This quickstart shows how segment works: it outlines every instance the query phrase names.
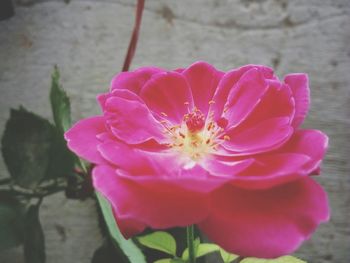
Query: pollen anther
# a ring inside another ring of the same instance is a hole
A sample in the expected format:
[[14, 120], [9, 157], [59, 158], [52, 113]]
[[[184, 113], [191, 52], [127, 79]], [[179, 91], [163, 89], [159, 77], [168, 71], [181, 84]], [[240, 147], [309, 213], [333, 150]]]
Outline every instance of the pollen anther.
[[[223, 130], [213, 118], [213, 113], [210, 111], [206, 117], [197, 107], [194, 107], [183, 115], [182, 123], [179, 125], [171, 125], [171, 122], [167, 122], [164, 126], [167, 130], [167, 134], [172, 141], [171, 148], [181, 153], [185, 158], [190, 158], [185, 162], [192, 162], [194, 165], [206, 156], [211, 154], [217, 150], [217, 146], [225, 140], [230, 140], [229, 136], [223, 134]], [[216, 102], [210, 101], [210, 105]]]

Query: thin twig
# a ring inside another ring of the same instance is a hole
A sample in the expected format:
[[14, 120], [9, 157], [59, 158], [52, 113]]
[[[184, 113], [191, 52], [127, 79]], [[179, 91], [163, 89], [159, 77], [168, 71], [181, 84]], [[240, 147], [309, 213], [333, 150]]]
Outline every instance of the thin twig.
[[135, 24], [129, 44], [128, 50], [125, 58], [122, 70], [123, 72], [128, 71], [131, 63], [134, 56], [137, 44], [139, 34], [144, 6], [145, 0], [138, 0], [136, 10]]
[[8, 185], [6, 186], [4, 185], [0, 187], [0, 190], [12, 192], [14, 194], [20, 196], [38, 198], [53, 194], [61, 191], [65, 190], [67, 186], [65, 181], [64, 180], [60, 181], [55, 180], [54, 183], [48, 183], [40, 185], [41, 186], [36, 189], [29, 189], [13, 184]]
[[13, 180], [10, 178], [3, 178], [5, 179], [0, 179], [0, 185], [3, 185], [8, 184]]

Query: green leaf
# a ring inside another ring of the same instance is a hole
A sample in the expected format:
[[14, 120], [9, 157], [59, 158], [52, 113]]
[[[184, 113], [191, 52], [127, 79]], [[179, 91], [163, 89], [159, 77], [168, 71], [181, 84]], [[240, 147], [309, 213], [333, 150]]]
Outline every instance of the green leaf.
[[222, 260], [223, 258], [224, 263], [231, 263], [231, 262], [239, 257], [238, 255], [232, 254], [225, 251], [224, 249], [220, 248], [220, 253]]
[[[56, 65], [53, 72], [51, 76], [51, 82], [50, 99], [53, 116], [56, 128], [59, 132], [54, 143], [51, 156], [54, 160], [49, 168], [49, 172], [52, 178], [58, 177], [62, 176], [62, 174], [66, 175], [71, 172], [74, 166], [74, 162], [77, 161], [75, 156], [71, 153], [67, 147], [66, 141], [63, 137], [64, 132], [68, 130], [71, 126], [71, 110], [69, 97], [63, 89], [60, 83], [60, 75], [59, 70]], [[62, 167], [58, 170], [57, 167]]]
[[53, 179], [70, 175], [73, 171], [74, 168], [75, 158], [74, 154], [68, 149], [66, 142], [63, 137], [61, 133], [56, 130], [53, 131], [54, 134], [53, 139], [51, 142], [50, 159], [45, 179]]
[[2, 138], [2, 150], [4, 159], [11, 176], [18, 185], [28, 188], [34, 188], [43, 180], [46, 175], [50, 159], [51, 142], [54, 138], [53, 127], [48, 121], [34, 114], [27, 111], [23, 108], [18, 109], [20, 110], [11, 109], [10, 120], [7, 121], [4, 134]]
[[44, 263], [46, 259], [45, 252], [45, 242], [44, 235], [39, 219], [39, 205], [32, 205], [28, 210], [26, 215], [26, 219], [24, 241], [24, 247], [25, 263]]
[[284, 256], [274, 259], [266, 259], [250, 258], [246, 258], [241, 261], [241, 263], [306, 263], [306, 261], [304, 261], [295, 257], [291, 256]]
[[[198, 258], [214, 252], [220, 250], [220, 247], [214, 244], [204, 243], [200, 244], [199, 243], [196, 250], [195, 248], [196, 254], [196, 258]], [[182, 259], [186, 261], [186, 259], [187, 261], [189, 256], [188, 249], [188, 248], [186, 248], [182, 255]]]
[[139, 237], [138, 236], [138, 241], [143, 245], [149, 248], [164, 252], [171, 255], [176, 256], [176, 242], [173, 236], [172, 237], [169, 233], [162, 231], [157, 231], [152, 233], [145, 236]]
[[60, 77], [59, 71], [57, 66], [55, 66], [54, 70], [51, 77], [52, 81], [51, 80], [50, 100], [55, 124], [62, 134], [71, 127], [71, 115], [70, 102], [69, 98], [66, 93], [63, 89], [59, 81]]
[[[194, 248], [195, 256], [196, 258], [199, 256], [197, 255], [200, 244], [200, 239], [198, 238], [196, 238], [193, 243], [194, 243]], [[189, 258], [189, 249], [187, 248], [183, 251], [182, 255], [182, 259], [185, 261], [187, 261]]]
[[164, 258], [166, 259], [162, 259], [154, 261], [154, 263], [173, 263], [173, 259], [171, 258]]
[[165, 259], [161, 259], [159, 260], [153, 262], [155, 263], [184, 263], [186, 262], [180, 259], [166, 258]]
[[208, 254], [212, 253], [216, 251], [219, 251], [220, 249], [217, 245], [213, 244], [207, 244], [203, 243], [205, 244], [200, 244], [198, 247], [197, 251], [197, 255], [195, 256], [200, 257], [201, 257]]
[[0, 191], [0, 251], [5, 249], [19, 245], [23, 242], [23, 235], [24, 221], [23, 210], [20, 204], [9, 192], [5, 191]]
[[146, 263], [145, 258], [140, 249], [134, 244], [132, 240], [127, 240], [123, 237], [118, 228], [115, 221], [111, 207], [107, 200], [100, 194], [96, 192], [97, 199], [102, 211], [102, 213], [109, 231], [111, 237], [116, 247], [125, 254], [129, 261], [119, 261], [117, 262], [134, 263]]
[[194, 247], [195, 255], [197, 255], [199, 244], [200, 246], [200, 239], [198, 236], [195, 240], [194, 238]]
[[74, 155], [67, 149], [66, 144], [61, 133], [56, 130], [54, 126], [45, 119], [28, 111], [21, 107], [19, 110], [11, 109], [10, 119], [7, 121], [4, 134], [2, 138], [2, 150], [5, 162], [11, 176], [18, 185], [25, 188], [29, 188], [33, 189], [45, 179], [51, 179], [67, 175], [73, 170], [74, 162]]

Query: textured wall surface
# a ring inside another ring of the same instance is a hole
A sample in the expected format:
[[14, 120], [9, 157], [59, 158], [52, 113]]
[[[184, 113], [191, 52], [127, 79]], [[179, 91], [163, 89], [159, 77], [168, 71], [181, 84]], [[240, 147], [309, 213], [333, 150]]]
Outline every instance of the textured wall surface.
[[[332, 209], [332, 218], [330, 223], [321, 226], [315, 235], [297, 252], [298, 256], [315, 263], [345, 263], [350, 262], [350, 118], [350, 0], [220, 0], [147, 0], [139, 45], [132, 68], [147, 65], [154, 65], [171, 69], [176, 67], [188, 65], [197, 60], [205, 60], [223, 70], [249, 63], [257, 63], [273, 66], [280, 77], [289, 72], [308, 72], [311, 80], [312, 104], [310, 115], [304, 126], [321, 129], [330, 135], [330, 148], [323, 166], [323, 174], [318, 179], [328, 192]], [[98, 113], [99, 109], [95, 101], [96, 94], [106, 91], [111, 77], [120, 69], [128, 43], [134, 17], [134, 0], [71, 0], [68, 5], [62, 0], [17, 0], [16, 16], [0, 23], [0, 132], [2, 133], [10, 108], [21, 104], [33, 111], [51, 119], [48, 96], [51, 69], [56, 62], [60, 67], [64, 86], [72, 100], [74, 120]], [[63, 195], [58, 194], [45, 200], [40, 214], [46, 236], [48, 263], [90, 262], [94, 250], [100, 244], [101, 238], [97, 226], [96, 211], [93, 201], [73, 201], [64, 199]], [[1, 263], [23, 262], [21, 248], [1, 253], [0, 258]], [[1, 159], [0, 166], [0, 176], [6, 176], [7, 172]]]

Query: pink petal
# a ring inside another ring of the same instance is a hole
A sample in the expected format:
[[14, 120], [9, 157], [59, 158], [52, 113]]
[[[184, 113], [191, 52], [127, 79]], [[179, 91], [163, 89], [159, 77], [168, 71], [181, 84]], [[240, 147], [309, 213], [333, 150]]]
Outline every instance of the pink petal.
[[167, 228], [181, 226], [185, 226], [197, 223], [201, 221], [207, 216], [208, 210], [208, 200], [207, 195], [188, 191], [168, 183], [160, 183], [154, 186], [147, 187], [143, 187], [127, 179], [120, 177], [112, 167], [108, 166], [96, 166], [93, 171], [93, 183], [95, 188], [107, 198], [115, 210], [119, 218], [133, 219], [150, 227], [157, 228]]
[[216, 91], [212, 100], [216, 102], [211, 105], [211, 109], [214, 113], [214, 119], [217, 120], [221, 116], [229, 94], [243, 75], [248, 71], [256, 67], [263, 75], [267, 79], [273, 79], [274, 77], [272, 69], [264, 66], [256, 65], [248, 65], [232, 70], [224, 74], [219, 83]]
[[74, 125], [66, 132], [64, 136], [68, 143], [68, 148], [80, 157], [89, 161], [93, 163], [105, 163], [105, 161], [97, 150], [97, 147], [100, 142], [96, 136], [101, 133], [106, 131], [105, 125], [105, 121], [103, 116], [97, 116], [81, 120]]
[[163, 151], [155, 152], [151, 152], [145, 151], [124, 143], [116, 141], [107, 141], [100, 144], [98, 149], [103, 157], [111, 163], [120, 168], [127, 171], [132, 174], [139, 175], [160, 174], [161, 176], [169, 174], [173, 169], [178, 171], [180, 169], [177, 163], [177, 158], [172, 154], [167, 153]]
[[264, 189], [283, 184], [298, 179], [303, 176], [307, 176], [309, 174], [305, 172], [304, 165], [308, 163], [311, 158], [305, 154], [295, 153], [277, 153], [275, 154], [266, 154], [254, 156], [254, 162], [246, 169], [235, 177], [231, 182], [233, 185], [250, 189]]
[[105, 104], [107, 100], [108, 99], [112, 97], [118, 97], [123, 98], [129, 100], [134, 100], [143, 103], [142, 99], [136, 94], [129, 90], [125, 89], [115, 89], [112, 91], [107, 93], [101, 94], [97, 96], [97, 99], [103, 111], [105, 110]]
[[290, 123], [293, 118], [295, 111], [295, 103], [290, 89], [288, 85], [280, 83], [278, 80], [267, 80], [268, 88], [265, 94], [261, 98], [259, 102], [242, 123], [237, 126], [235, 131], [242, 131], [250, 128], [255, 126], [256, 124], [266, 120], [278, 117], [286, 117], [290, 119]]
[[316, 182], [306, 177], [297, 181], [267, 190], [256, 190], [250, 191], [228, 186], [217, 191], [213, 196], [211, 209], [209, 217], [202, 223], [199, 224], [200, 229], [213, 241], [228, 251], [245, 257], [249, 256], [263, 258], [273, 258], [292, 253], [299, 247], [304, 240], [309, 238], [319, 224], [329, 219], [329, 211], [327, 198], [325, 192]]
[[327, 135], [317, 130], [297, 130], [286, 144], [276, 151], [279, 153], [297, 153], [307, 155], [310, 159], [303, 167], [304, 173], [310, 174], [311, 173], [317, 172], [322, 161], [324, 157], [328, 147], [328, 139]]
[[216, 90], [219, 82], [224, 73], [215, 69], [213, 66], [205, 62], [196, 62], [185, 70], [182, 74], [187, 80], [191, 88], [194, 102], [194, 105], [205, 115], [207, 114], [209, 106], [209, 102], [211, 101]]
[[290, 74], [286, 76], [284, 80], [286, 84], [288, 84], [292, 91], [295, 100], [295, 104], [296, 112], [292, 124], [295, 128], [299, 127], [304, 120], [307, 114], [309, 109], [310, 99], [310, 95], [308, 75], [300, 73], [301, 74]]
[[289, 123], [289, 118], [283, 117], [269, 119], [257, 124], [252, 128], [243, 131], [237, 132], [234, 129], [226, 133], [230, 139], [226, 141], [221, 145], [228, 150], [236, 153], [236, 155], [242, 155], [253, 154], [271, 150], [275, 149], [285, 142], [293, 133], [293, 129]]
[[182, 73], [185, 69], [186, 68], [178, 68], [174, 70], [172, 70], [178, 73]]
[[185, 114], [188, 113], [188, 109], [193, 109], [193, 101], [191, 91], [189, 86], [185, 78], [181, 74], [174, 72], [167, 72], [158, 74], [148, 81], [141, 91], [141, 97], [152, 111], [156, 113], [160, 116], [164, 116], [175, 123], [181, 123], [182, 120]]
[[135, 100], [130, 100], [119, 97], [110, 97], [105, 104], [105, 115], [107, 120], [106, 122], [109, 126], [116, 137], [125, 142], [132, 144], [138, 144], [153, 139], [160, 143], [165, 143], [169, 141], [164, 134], [164, 127], [155, 119], [146, 106], [146, 105]]
[[229, 178], [218, 178], [209, 175], [207, 171], [199, 166], [195, 166], [192, 168], [183, 168], [187, 164], [181, 161], [181, 157], [176, 154], [167, 151], [153, 152], [144, 151], [119, 142], [109, 141], [101, 144], [98, 149], [103, 157], [110, 162], [126, 172], [119, 172], [119, 175], [143, 186], [148, 185], [155, 186], [160, 183], [166, 183], [175, 185], [188, 190], [199, 192], [208, 192], [212, 191], [231, 179]]
[[253, 159], [249, 158], [241, 160], [232, 161], [232, 160], [228, 161], [224, 161], [219, 159], [217, 156], [213, 155], [204, 160], [201, 165], [212, 175], [222, 177], [227, 177], [231, 179], [233, 179], [236, 175], [244, 170], [248, 167], [253, 163]]
[[122, 218], [121, 219], [113, 208], [113, 214], [115, 218], [118, 228], [124, 237], [124, 238], [128, 239], [131, 237], [144, 231], [146, 227], [146, 225], [134, 219]]
[[162, 184], [172, 185], [188, 191], [196, 192], [201, 193], [209, 193], [223, 185], [231, 179], [228, 177], [222, 177], [212, 176], [204, 169], [197, 165], [190, 169], [181, 169], [169, 171], [167, 175], [163, 174], [139, 175], [137, 176], [131, 175], [124, 171], [120, 170], [117, 171], [119, 176], [130, 180], [138, 184], [143, 187], [157, 187], [157, 185]]
[[320, 166], [316, 167], [310, 174], [311, 175], [320, 175], [321, 174], [321, 170]]
[[236, 126], [243, 121], [259, 102], [261, 98], [268, 89], [268, 84], [263, 75], [257, 68], [252, 68], [244, 74], [236, 84], [236, 86], [230, 91], [225, 108], [223, 116], [225, 118], [228, 120], [228, 128]]
[[130, 72], [122, 72], [117, 75], [113, 78], [111, 83], [110, 88], [111, 91], [115, 89], [127, 89], [137, 94], [139, 94], [140, 91], [144, 84], [155, 74], [162, 72], [164, 72], [164, 70], [159, 68], [153, 67], [144, 67]]
[[[293, 135], [284, 145], [277, 150], [263, 154], [248, 156], [255, 161], [248, 167], [233, 178], [231, 182], [233, 185], [245, 188], [254, 189], [263, 189], [268, 188], [288, 182], [310, 175], [317, 173], [318, 170], [327, 148], [328, 140], [327, 136], [319, 131], [313, 130], [298, 130]], [[229, 154], [225, 154], [221, 148], [219, 159], [229, 161], [233, 158], [234, 161], [237, 161], [237, 157], [230, 157]]]

